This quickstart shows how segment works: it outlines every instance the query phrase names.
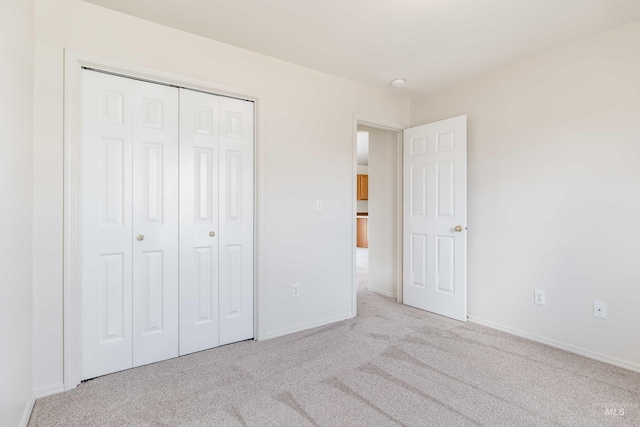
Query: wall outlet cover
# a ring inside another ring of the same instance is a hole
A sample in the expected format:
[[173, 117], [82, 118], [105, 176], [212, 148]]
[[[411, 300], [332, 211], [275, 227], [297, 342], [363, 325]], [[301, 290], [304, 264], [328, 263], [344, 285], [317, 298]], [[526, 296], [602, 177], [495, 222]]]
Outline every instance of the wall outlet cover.
[[594, 301], [594, 317], [603, 319], [607, 319], [607, 312], [606, 303], [601, 301]]
[[545, 292], [541, 290], [535, 290], [534, 293], [534, 303], [538, 305], [545, 305], [546, 303], [545, 296]]

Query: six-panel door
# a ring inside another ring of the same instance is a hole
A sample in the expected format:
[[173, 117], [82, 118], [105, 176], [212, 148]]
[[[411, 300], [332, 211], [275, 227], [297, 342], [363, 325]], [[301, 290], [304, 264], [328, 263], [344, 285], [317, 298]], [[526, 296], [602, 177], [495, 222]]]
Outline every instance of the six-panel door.
[[80, 178], [81, 186], [80, 219], [82, 312], [82, 379], [178, 356], [178, 190], [177, 186], [178, 92], [175, 88], [83, 70], [83, 111]]
[[403, 152], [404, 197], [403, 208], [403, 272], [403, 303], [466, 322], [466, 195], [467, 191], [466, 174], [466, 115], [446, 120], [405, 130]]

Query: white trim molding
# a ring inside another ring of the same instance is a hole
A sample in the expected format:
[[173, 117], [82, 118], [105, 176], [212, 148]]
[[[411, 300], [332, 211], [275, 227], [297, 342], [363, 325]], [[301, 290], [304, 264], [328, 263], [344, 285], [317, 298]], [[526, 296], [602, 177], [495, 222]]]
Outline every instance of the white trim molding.
[[323, 326], [342, 321], [353, 318], [356, 316], [349, 314], [346, 314], [337, 316], [318, 321], [310, 322], [306, 323], [293, 327], [280, 329], [280, 330], [273, 331], [267, 334], [263, 339], [271, 339], [307, 330]]
[[26, 404], [19, 426], [22, 427], [27, 427], [32, 413], [36, 398], [34, 394]]
[[468, 316], [468, 321], [526, 339], [585, 357], [640, 373], [640, 365], [632, 362], [620, 359], [599, 353], [580, 347], [527, 332], [513, 328], [494, 322], [478, 318], [472, 316]]
[[391, 292], [380, 290], [373, 288], [367, 287], [367, 290], [373, 293], [375, 293], [383, 296], [392, 298], [396, 300], [398, 299], [397, 295]]
[[[229, 86], [172, 74], [132, 64], [124, 63], [94, 56], [65, 48], [64, 58], [64, 221], [63, 244], [64, 248], [63, 283], [64, 382], [63, 389], [68, 390], [75, 388], [81, 381], [80, 318], [80, 297], [81, 293], [79, 271], [79, 153], [81, 129], [80, 121], [81, 99], [81, 71], [83, 67], [154, 82], [172, 85], [255, 102], [254, 103], [254, 284], [254, 339], [259, 340], [265, 339], [266, 324], [260, 321], [264, 315], [264, 291], [260, 285], [260, 277], [264, 277], [266, 263], [260, 259], [264, 253], [264, 169], [264, 141], [265, 129], [264, 116], [266, 99], [265, 94]], [[60, 391], [57, 384], [41, 389], [42, 396]]]
[[65, 387], [64, 383], [57, 383], [46, 386], [40, 387], [34, 389], [35, 398], [38, 399], [56, 394], [61, 393], [65, 391]]
[[365, 126], [386, 130], [397, 132], [402, 132], [406, 127], [401, 123], [395, 122], [373, 117], [360, 114], [354, 113], [354, 121], [358, 124]]

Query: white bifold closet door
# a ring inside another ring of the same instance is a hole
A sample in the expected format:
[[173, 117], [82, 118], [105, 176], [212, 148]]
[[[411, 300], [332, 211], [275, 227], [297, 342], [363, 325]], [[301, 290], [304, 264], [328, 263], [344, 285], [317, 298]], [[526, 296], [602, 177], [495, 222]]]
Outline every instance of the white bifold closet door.
[[82, 70], [82, 135], [80, 161], [80, 235], [81, 324], [82, 379], [89, 378], [177, 356], [178, 352], [178, 89], [90, 71]]
[[253, 332], [253, 103], [180, 88], [180, 355], [252, 338]]
[[80, 176], [81, 326], [82, 378], [86, 379], [254, 337], [253, 336], [253, 102], [229, 98], [91, 71], [83, 69], [81, 165]]

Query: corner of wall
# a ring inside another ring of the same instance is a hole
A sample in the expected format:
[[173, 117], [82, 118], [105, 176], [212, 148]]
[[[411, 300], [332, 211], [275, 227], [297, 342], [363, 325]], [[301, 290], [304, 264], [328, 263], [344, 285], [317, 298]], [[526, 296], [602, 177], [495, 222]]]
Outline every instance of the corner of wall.
[[32, 396], [29, 401], [27, 401], [19, 426], [22, 427], [27, 427], [35, 404], [36, 398], [35, 394], [32, 394]]

